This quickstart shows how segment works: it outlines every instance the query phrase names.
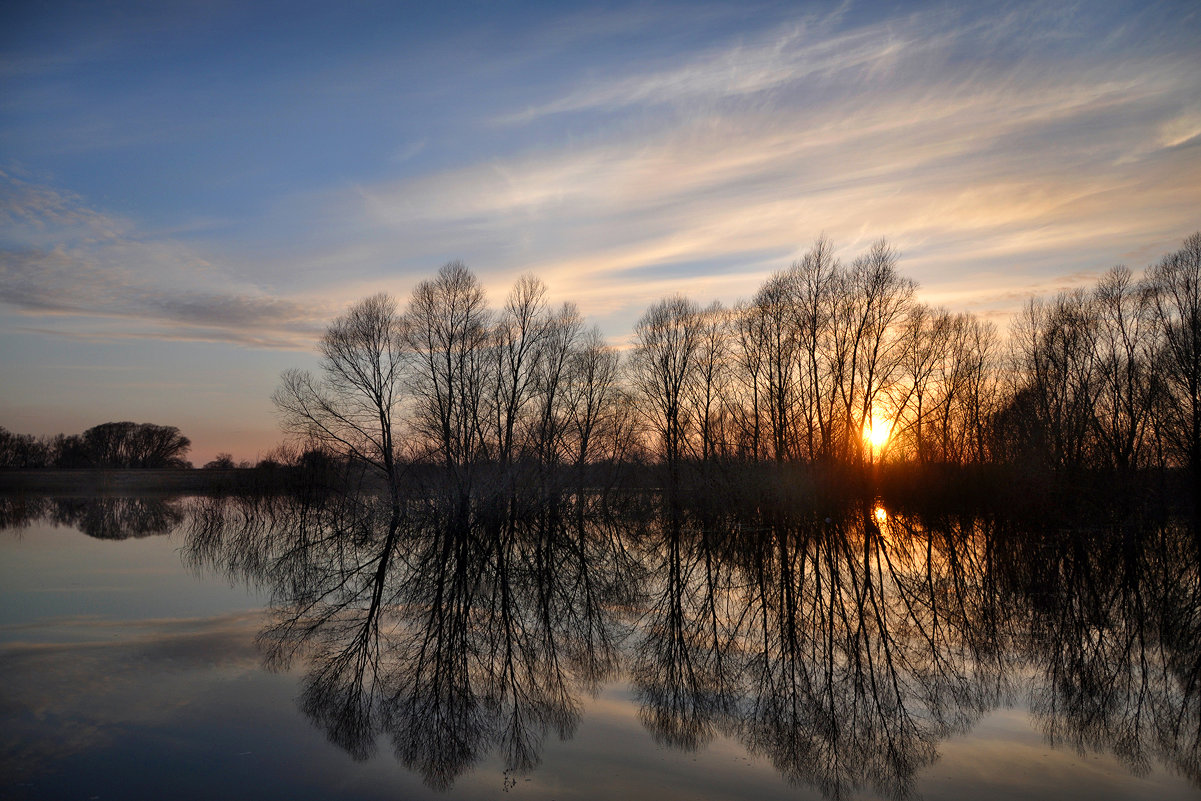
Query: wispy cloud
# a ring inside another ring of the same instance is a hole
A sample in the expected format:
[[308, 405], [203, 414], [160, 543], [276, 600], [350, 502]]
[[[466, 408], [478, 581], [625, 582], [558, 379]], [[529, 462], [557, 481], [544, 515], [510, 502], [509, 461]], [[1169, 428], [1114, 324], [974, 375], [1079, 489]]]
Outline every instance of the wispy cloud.
[[[29, 315], [126, 320], [129, 336], [228, 342], [264, 347], [295, 347], [309, 344], [330, 309], [317, 302], [279, 298], [232, 276], [175, 240], [140, 237], [134, 223], [90, 209], [78, 196], [0, 173], [0, 227], [5, 245], [0, 251], [0, 302]], [[98, 340], [112, 336], [96, 328]]]
[[[585, 112], [613, 113], [633, 107], [671, 106], [686, 110], [707, 109], [734, 101], [757, 99], [759, 106], [789, 101], [800, 95], [807, 100], [821, 100], [826, 90], [869, 90], [896, 80], [907, 82], [932, 75], [938, 68], [956, 70], [953, 62], [965, 48], [975, 48], [975, 57], [990, 55], [979, 50], [1009, 46], [1014, 39], [1024, 40], [1030, 53], [1052, 41], [1075, 37], [1072, 20], [1064, 20], [1058, 11], [1029, 4], [1013, 7], [1007, 14], [983, 16], [944, 7], [921, 9], [852, 26], [845, 26], [846, 4], [824, 11], [790, 19], [763, 31], [746, 35], [734, 32], [728, 40], [665, 63], [652, 60], [627, 65], [585, 80], [549, 100], [496, 118], [502, 124], [526, 124], [548, 116]], [[758, 97], [767, 93], [775, 93], [770, 99]], [[980, 66], [996, 68], [979, 59]]]
[[820, 20], [791, 23], [747, 43], [715, 48], [693, 56], [685, 65], [591, 81], [554, 100], [500, 117], [499, 123], [526, 123], [550, 115], [591, 110], [613, 111], [636, 105], [689, 105], [701, 100], [714, 100], [744, 97], [788, 86], [803, 80], [823, 78], [853, 70], [869, 75], [887, 68], [903, 50], [928, 45], [930, 40], [895, 32], [890, 26], [873, 27], [832, 35]]
[[[918, 70], [928, 65], [932, 45], [889, 49], [881, 26], [843, 36], [863, 53], [885, 53], [904, 80], [867, 81], [847, 96], [806, 95], [801, 101], [726, 112], [716, 109], [584, 143], [488, 161], [400, 182], [360, 187], [347, 206], [375, 221], [374, 236], [394, 235], [419, 252], [455, 241], [461, 255], [536, 271], [601, 314], [639, 305], [686, 280], [690, 291], [724, 296], [749, 294], [765, 270], [782, 267], [822, 231], [852, 250], [886, 234], [907, 254], [906, 269], [947, 298], [964, 274], [983, 272], [1001, 284], [1037, 288], [1030, 275], [1071, 270], [1152, 241], [1168, 246], [1194, 226], [1201, 164], [1189, 142], [1190, 117], [1179, 110], [1201, 87], [1201, 79], [1181, 69], [1171, 56], [1082, 61], [1059, 71], [1040, 59], [1020, 60], [995, 71]], [[720, 64], [776, 64], [779, 50], [763, 43], [753, 54], [741, 45], [708, 69], [693, 67], [574, 92], [539, 111], [611, 107], [707, 92], [733, 94], [779, 82], [774, 78], [732, 79]], [[944, 33], [943, 50], [969, 48], [982, 34], [978, 23]], [[811, 55], [787, 58], [789, 69], [764, 68], [762, 75], [801, 75], [818, 70]], [[829, 64], [862, 65], [868, 58], [831, 49]], [[717, 261], [725, 269], [701, 271], [697, 266]]]
[[[851, 255], [881, 235], [890, 237], [929, 296], [974, 309], [998, 309], [1012, 292], [1037, 291], [1046, 277], [1105, 269], [1112, 260], [1156, 256], [1198, 225], [1195, 209], [1201, 205], [1201, 59], [1184, 34], [1164, 31], [1165, 9], [1152, 7], [1150, 22], [1126, 12], [1120, 26], [1093, 10], [1018, 3], [997, 14], [935, 8], [871, 18], [845, 6], [809, 16], [708, 30], [702, 47], [645, 49], [560, 74], [551, 68], [529, 86], [486, 98], [459, 84], [451, 117], [463, 121], [478, 106], [472, 145], [450, 153], [435, 134], [406, 130], [384, 155], [397, 178], [330, 181], [272, 199], [279, 212], [263, 216], [261, 240], [227, 244], [222, 262], [174, 238], [147, 235], [143, 226], [90, 209], [82, 199], [29, 183], [4, 203], [9, 223], [0, 300], [29, 313], [103, 316], [130, 321], [124, 331], [107, 325], [106, 337], [156, 335], [269, 345], [304, 342], [353, 294], [386, 289], [402, 293], [448, 258], [464, 258], [499, 294], [516, 273], [531, 270], [621, 335], [648, 301], [682, 287], [702, 298], [748, 296], [767, 272], [782, 268], [823, 231]], [[663, 18], [569, 15], [532, 28], [504, 70], [525, 59], [529, 68], [641, 25], [665, 25]], [[392, 76], [383, 60], [366, 74], [335, 67], [340, 87], [364, 93]], [[445, 75], [433, 79], [439, 91], [447, 91]]]

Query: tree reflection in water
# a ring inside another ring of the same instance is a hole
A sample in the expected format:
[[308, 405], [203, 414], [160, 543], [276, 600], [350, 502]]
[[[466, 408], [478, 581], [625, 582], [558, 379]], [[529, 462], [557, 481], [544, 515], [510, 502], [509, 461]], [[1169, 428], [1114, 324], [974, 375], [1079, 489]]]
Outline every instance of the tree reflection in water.
[[303, 505], [279, 499], [231, 499], [202, 501], [189, 543], [189, 559], [270, 587], [274, 623], [259, 635], [269, 665], [286, 668], [300, 654], [308, 663], [301, 703], [306, 714], [357, 760], [372, 755], [378, 736], [387, 734], [397, 758], [438, 790], [448, 788], [459, 774], [494, 748], [500, 748], [508, 769], [525, 772], [538, 764], [542, 740], [549, 731], [564, 739], [572, 735], [580, 715], [580, 693], [591, 693], [615, 672], [621, 625], [612, 610], [629, 605], [631, 563], [617, 531], [600, 517], [559, 507], [480, 504], [462, 512], [431, 501], [410, 501], [393, 514], [390, 505], [364, 496], [328, 498]]
[[0, 495], [0, 530], [26, 528], [35, 521], [48, 520], [54, 525], [74, 527], [92, 538], [116, 540], [168, 534], [183, 523], [186, 515], [185, 506], [181, 499], [167, 496], [117, 496], [53, 497], [30, 495], [5, 495]]
[[786, 779], [838, 799], [865, 787], [896, 798], [912, 795], [918, 773], [937, 759], [939, 743], [1012, 698], [1027, 697], [1050, 742], [1114, 753], [1138, 773], [1157, 758], [1200, 785], [1201, 596], [1196, 532], [1178, 521], [1066, 528], [969, 515], [876, 514], [871, 504], [825, 513], [714, 512], [679, 503], [661, 508], [655, 496], [625, 496], [619, 506], [596, 497], [478, 499], [468, 505], [414, 497], [399, 505], [363, 494], [312, 498], [231, 498], [197, 500], [185, 556], [194, 564], [270, 588], [272, 622], [259, 636], [270, 667], [305, 666], [301, 706], [310, 719], [356, 759], [366, 759], [384, 736], [399, 760], [440, 790], [489, 753], [500, 753], [507, 769], [520, 772], [536, 767], [546, 736], [572, 737], [584, 698], [612, 679], [629, 677], [644, 725], [663, 745], [696, 750], [721, 733], [771, 761]]
[[[1149, 771], [1152, 757], [1164, 762], [1195, 783], [1201, 785], [1201, 595], [1196, 534], [1176, 521], [1157, 526], [1129, 525], [1109, 538], [1048, 531], [1038, 554], [1028, 556], [1029, 569], [1015, 576], [1013, 591], [1029, 616], [1024, 627], [1029, 633], [1024, 656], [1041, 673], [1030, 704], [1050, 743], [1068, 743], [1080, 751], [1106, 750], [1115, 754], [1138, 776]], [[1009, 538], [1017, 550], [1023, 547], [1016, 533]]]
[[636, 650], [632, 673], [643, 705], [642, 718], [660, 741], [689, 748], [703, 744], [715, 729], [739, 738], [751, 752], [767, 757], [790, 782], [818, 787], [827, 797], [840, 797], [868, 782], [877, 792], [902, 796], [910, 793], [916, 771], [935, 760], [937, 741], [970, 725], [1002, 697], [1007, 675], [996, 637], [995, 593], [985, 594], [986, 574], [977, 552], [963, 547], [964, 532], [952, 526], [929, 535], [910, 521], [896, 521], [885, 538], [872, 511], [860, 509], [836, 518], [757, 519], [731, 515], [723, 519], [674, 519], [662, 525], [661, 541], [648, 551], [659, 556], [648, 617]]

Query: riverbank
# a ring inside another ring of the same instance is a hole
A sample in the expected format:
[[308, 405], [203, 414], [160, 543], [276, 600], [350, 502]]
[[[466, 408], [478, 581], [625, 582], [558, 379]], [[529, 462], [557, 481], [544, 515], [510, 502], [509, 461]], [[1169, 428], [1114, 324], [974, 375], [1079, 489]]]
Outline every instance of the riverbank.
[[264, 470], [256, 469], [118, 469], [89, 468], [85, 469], [20, 469], [0, 470], [0, 493], [34, 493], [54, 496], [93, 495], [151, 495], [218, 494], [260, 487], [271, 479]]

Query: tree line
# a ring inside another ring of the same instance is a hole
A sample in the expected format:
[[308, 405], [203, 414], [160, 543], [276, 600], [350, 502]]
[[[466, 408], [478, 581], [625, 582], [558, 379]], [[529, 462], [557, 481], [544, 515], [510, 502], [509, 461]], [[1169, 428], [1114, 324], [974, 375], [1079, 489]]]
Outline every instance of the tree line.
[[192, 465], [184, 458], [192, 445], [188, 437], [182, 435], [177, 427], [124, 421], [106, 423], [94, 426], [79, 434], [59, 434], [49, 437], [37, 437], [26, 434], [17, 434], [0, 427], [0, 467], [21, 468], [61, 467], [66, 468], [97, 467], [120, 468], [186, 468]]
[[831, 242], [821, 237], [803, 257], [767, 279], [752, 297], [728, 307], [673, 294], [654, 304], [637, 321], [628, 353], [607, 345], [598, 329], [586, 327], [575, 304], [551, 305], [544, 283], [529, 274], [519, 278], [499, 309], [490, 308], [480, 282], [462, 262], [452, 262], [418, 285], [404, 307], [387, 293], [365, 298], [333, 322], [320, 341], [320, 373], [288, 370], [274, 396], [285, 432], [370, 465], [393, 479], [403, 464], [437, 462], [461, 488], [483, 467], [540, 475], [564, 466], [643, 460], [675, 468], [684, 463], [732, 462], [856, 466], [883, 460], [931, 464], [1019, 463], [1066, 469], [1201, 466], [1201, 232], [1136, 278], [1126, 267], [1114, 267], [1092, 287], [1029, 300], [1004, 341], [994, 325], [969, 313], [954, 313], [918, 301], [915, 282], [899, 274], [897, 253], [883, 239], [847, 264], [836, 257]]

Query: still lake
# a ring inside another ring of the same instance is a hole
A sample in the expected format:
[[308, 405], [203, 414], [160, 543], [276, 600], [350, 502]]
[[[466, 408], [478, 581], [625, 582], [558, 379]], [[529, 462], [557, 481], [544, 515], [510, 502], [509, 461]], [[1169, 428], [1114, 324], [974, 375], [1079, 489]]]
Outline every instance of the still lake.
[[0, 798], [96, 798], [681, 799], [964, 798], [1184, 799], [1201, 795], [1201, 571], [1195, 525], [1172, 519], [1040, 525], [972, 515], [899, 513], [877, 504], [785, 514], [664, 508], [653, 498], [499, 506], [487, 512], [409, 500], [398, 512], [373, 497], [306, 498], [2, 498], [0, 546]]

